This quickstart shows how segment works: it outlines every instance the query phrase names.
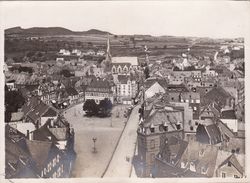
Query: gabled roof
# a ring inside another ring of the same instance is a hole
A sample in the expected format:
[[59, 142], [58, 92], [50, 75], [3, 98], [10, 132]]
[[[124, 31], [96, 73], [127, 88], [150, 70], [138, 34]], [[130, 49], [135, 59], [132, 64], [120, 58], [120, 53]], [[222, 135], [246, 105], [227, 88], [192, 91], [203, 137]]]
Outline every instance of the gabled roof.
[[27, 115], [28, 112], [30, 112], [30, 110], [34, 108], [38, 105], [40, 100], [39, 101], [38, 97], [30, 97], [32, 98], [28, 99], [28, 101], [24, 104], [22, 108], [22, 112], [24, 112], [24, 115]]
[[46, 104], [42, 102], [39, 102], [41, 103], [37, 105], [34, 109], [35, 110], [31, 110], [28, 114], [27, 117], [33, 121], [31, 122], [36, 122], [40, 117], [41, 119], [41, 117], [49, 108], [50, 107]]
[[19, 145], [16, 141], [13, 140], [8, 137], [6, 137], [5, 140], [5, 176], [7, 179], [12, 178], [37, 178], [37, 176], [33, 169], [31, 168], [32, 160], [27, 152], [21, 147]]
[[46, 112], [41, 116], [46, 117], [53, 117], [57, 115], [57, 111], [51, 107], [48, 107], [50, 108], [46, 111], [48, 112]]
[[203, 98], [203, 101], [202, 99], [201, 103], [203, 106], [214, 101], [218, 104], [224, 105], [226, 104], [226, 100], [229, 98], [233, 98], [232, 96], [221, 87], [215, 87], [207, 93], [206, 94]]
[[220, 168], [223, 166], [228, 164], [229, 163], [232, 165], [243, 175], [244, 171], [243, 167], [241, 166], [234, 154], [233, 154], [230, 156], [223, 162], [222, 163], [219, 167]]
[[200, 143], [196, 141], [189, 141], [187, 148], [181, 159], [181, 162], [187, 162], [189, 166], [192, 162], [195, 165], [196, 173], [201, 174], [202, 174], [202, 169], [205, 169], [206, 171], [205, 175], [209, 177], [212, 177], [215, 169], [216, 161], [218, 152], [218, 148], [213, 145], [209, 145]]
[[147, 90], [149, 88], [156, 83], [160, 84], [163, 88], [167, 88], [168, 84], [166, 80], [162, 78], [149, 78], [145, 81], [144, 85]]
[[87, 87], [86, 91], [89, 92], [89, 91], [92, 92], [110, 92], [111, 88], [109, 82], [105, 80], [95, 80], [97, 81], [92, 81], [88, 87]]
[[47, 141], [39, 141], [35, 140], [29, 141], [31, 140], [26, 140], [26, 143], [27, 149], [32, 159], [36, 162], [36, 166], [40, 169], [42, 169], [46, 164], [48, 160], [50, 154], [52, 150], [52, 143]]
[[130, 63], [132, 65], [138, 65], [138, 58], [136, 57], [112, 57], [112, 63]]

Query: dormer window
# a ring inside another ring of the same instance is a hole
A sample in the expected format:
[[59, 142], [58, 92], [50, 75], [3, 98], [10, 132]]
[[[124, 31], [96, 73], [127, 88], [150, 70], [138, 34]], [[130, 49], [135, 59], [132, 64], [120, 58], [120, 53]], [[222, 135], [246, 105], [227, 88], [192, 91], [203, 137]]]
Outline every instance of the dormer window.
[[151, 123], [150, 128], [151, 133], [154, 133], [155, 132], [155, 128], [153, 124], [152, 125]]
[[205, 150], [203, 149], [202, 148], [199, 152], [199, 156], [204, 156]]
[[179, 130], [181, 129], [181, 124], [179, 123], [176, 124], [176, 129]]
[[164, 131], [168, 131], [168, 127], [167, 122], [164, 122], [163, 127]]

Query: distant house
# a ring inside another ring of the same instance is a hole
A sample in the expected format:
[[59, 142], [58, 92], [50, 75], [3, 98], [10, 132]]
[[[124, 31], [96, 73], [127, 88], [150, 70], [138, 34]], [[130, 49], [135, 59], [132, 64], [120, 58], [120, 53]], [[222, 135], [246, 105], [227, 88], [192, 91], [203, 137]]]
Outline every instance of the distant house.
[[145, 82], [144, 84], [145, 88], [145, 97], [148, 98], [149, 98], [153, 96], [158, 93], [166, 93], [167, 84], [166, 80], [162, 79], [152, 78], [148, 78]]
[[38, 128], [44, 125], [48, 119], [56, 119], [58, 115], [57, 110], [52, 107], [49, 106], [38, 99], [37, 101], [36, 98], [31, 99], [33, 100], [27, 102], [22, 109], [22, 110], [24, 113], [25, 117], [25, 121], [30, 122], [31, 122]]
[[216, 177], [227, 178], [243, 178], [245, 175], [243, 166], [240, 164], [238, 159], [237, 159], [235, 154], [232, 154], [227, 158], [220, 164], [216, 170]]
[[221, 115], [220, 120], [225, 124], [234, 132], [238, 132], [238, 121], [236, 117], [235, 112], [234, 110], [223, 110], [221, 113]]
[[[72, 164], [74, 160], [75, 156], [74, 147], [74, 133], [64, 122], [57, 120], [48, 120], [46, 124], [40, 128], [33, 131], [32, 132], [27, 129], [27, 133], [23, 134], [17, 130], [6, 125], [6, 170], [6, 178], [56, 178], [69, 177], [71, 173], [72, 169]], [[64, 127], [61, 125], [64, 124]]]
[[132, 104], [133, 102], [133, 98], [135, 98], [138, 90], [137, 82], [136, 82], [135, 78], [129, 76], [123, 75], [118, 75], [116, 78], [115, 83], [116, 87], [115, 89], [116, 99], [118, 103], [128, 104]]
[[208, 125], [199, 124], [196, 131], [196, 140], [201, 143], [214, 145], [222, 142], [221, 134], [220, 130], [216, 124], [212, 124]]
[[226, 91], [221, 87], [214, 87], [214, 88], [205, 94], [201, 101], [201, 105], [203, 106], [210, 103], [214, 102], [218, 105], [222, 107], [229, 106], [227, 107], [233, 108], [235, 105], [235, 98], [233, 97]]
[[105, 51], [101, 50], [97, 51], [96, 55], [99, 56], [104, 56], [105, 55]]
[[69, 97], [69, 100], [70, 104], [75, 104], [79, 102], [78, 99], [79, 99], [79, 95], [77, 91], [74, 87], [69, 87], [65, 89], [67, 90], [66, 91]]
[[100, 101], [106, 99], [104, 98], [108, 98], [113, 104], [113, 93], [112, 88], [109, 83], [108, 81], [104, 80], [96, 80], [90, 83], [90, 84], [85, 91], [85, 100], [91, 99], [95, 100], [95, 101], [98, 105]]

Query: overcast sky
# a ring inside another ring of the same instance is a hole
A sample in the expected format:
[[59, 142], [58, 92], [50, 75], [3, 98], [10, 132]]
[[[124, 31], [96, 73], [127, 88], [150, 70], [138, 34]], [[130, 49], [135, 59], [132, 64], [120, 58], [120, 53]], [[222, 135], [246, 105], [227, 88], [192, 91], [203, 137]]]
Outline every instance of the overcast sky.
[[43, 27], [58, 26], [67, 28], [76, 31], [82, 31], [94, 28], [104, 30], [116, 34], [140, 34], [163, 35], [185, 36], [220, 37], [242, 37], [246, 34], [247, 26], [249, 26], [249, 11], [250, 9], [249, 2], [221, 1], [217, 2], [216, 1], [210, 2], [204, 1], [200, 2], [196, 1], [190, 2], [181, 1], [173, 2], [169, 1], [167, 2], [159, 1], [155, 2], [143, 1], [132, 2], [124, 1], [113, 1], [105, 2], [101, 1], [83, 2], [78, 1], [70, 2], [35, 2], [28, 1], [24, 2], [0, 2], [1, 6], [2, 20], [4, 28], [8, 28], [18, 26], [25, 28], [36, 27]]

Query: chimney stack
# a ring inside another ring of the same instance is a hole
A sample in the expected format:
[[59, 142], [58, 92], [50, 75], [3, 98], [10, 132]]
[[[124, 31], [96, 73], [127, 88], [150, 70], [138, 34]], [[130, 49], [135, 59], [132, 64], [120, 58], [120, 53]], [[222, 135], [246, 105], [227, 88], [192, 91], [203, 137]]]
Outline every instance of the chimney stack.
[[33, 132], [29, 132], [29, 130], [27, 130], [27, 136], [28, 140], [33, 140]]

